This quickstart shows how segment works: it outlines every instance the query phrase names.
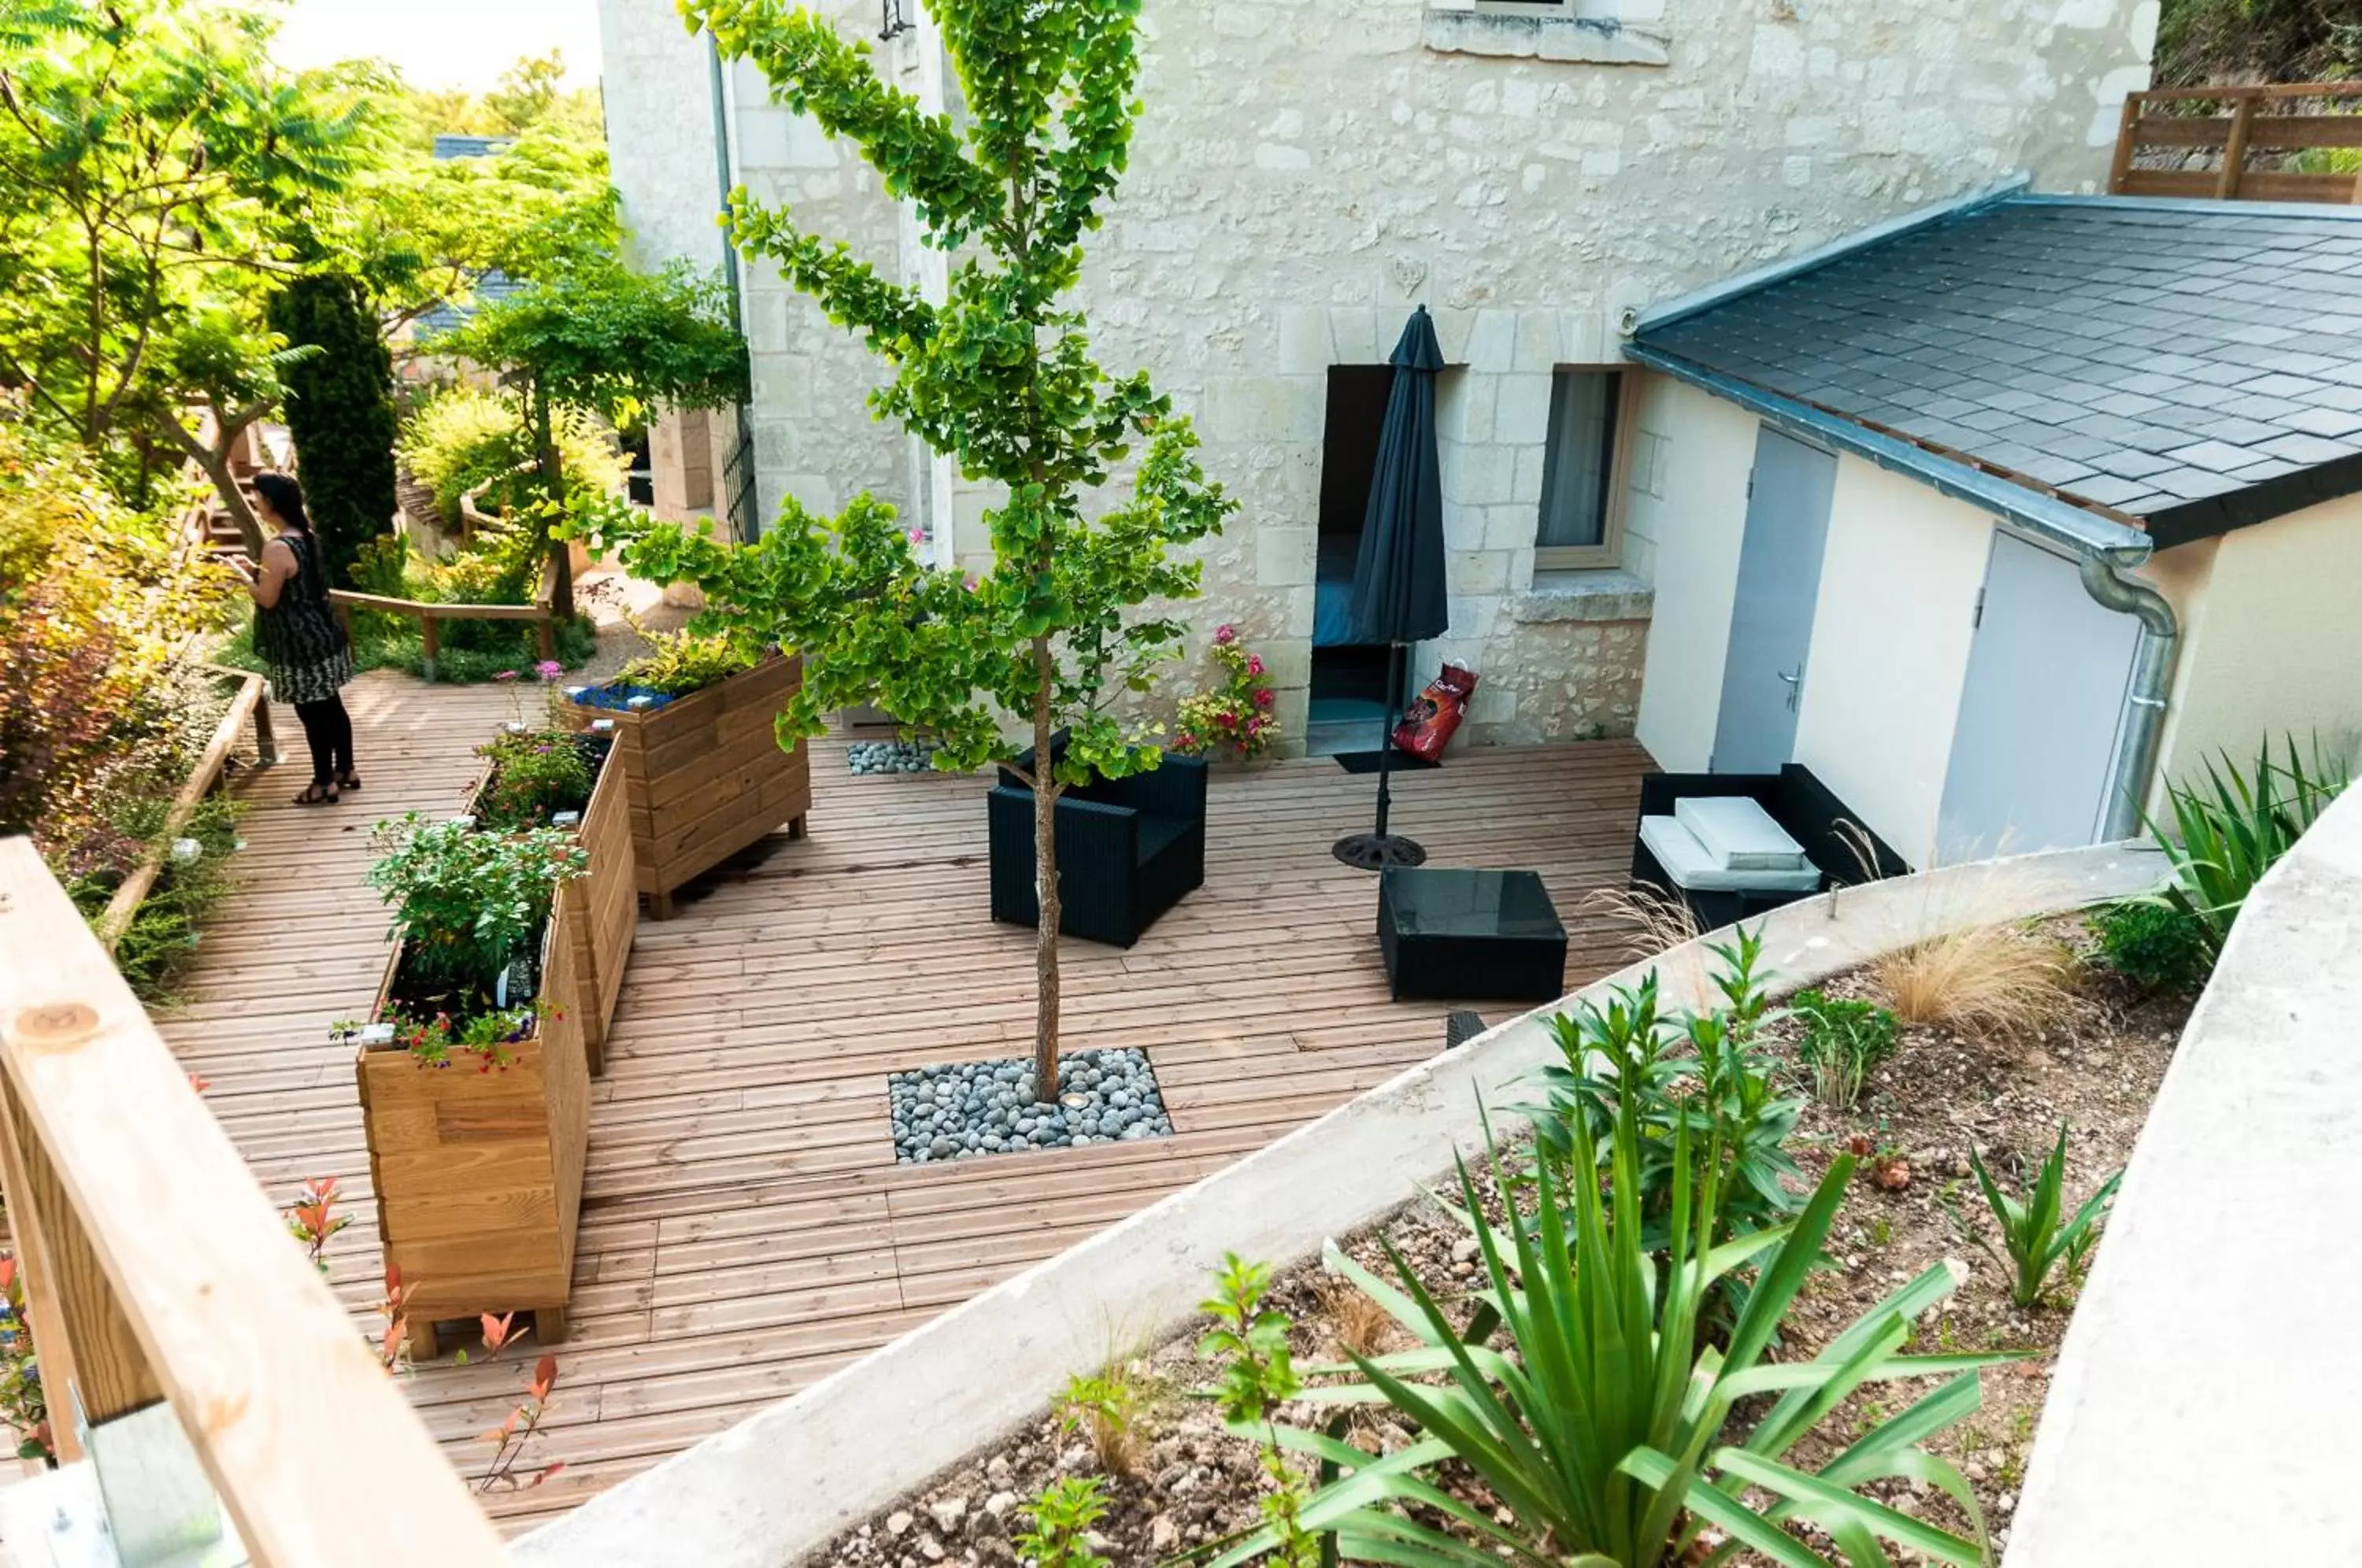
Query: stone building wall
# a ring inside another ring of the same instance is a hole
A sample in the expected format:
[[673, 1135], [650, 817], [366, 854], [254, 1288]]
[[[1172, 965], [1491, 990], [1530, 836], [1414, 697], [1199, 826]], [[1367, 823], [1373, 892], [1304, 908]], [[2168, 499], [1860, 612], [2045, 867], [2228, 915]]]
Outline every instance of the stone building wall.
[[[1413, 305], [1429, 304], [1451, 366], [1439, 389], [1453, 630], [1415, 657], [1415, 686], [1451, 658], [1485, 677], [1467, 734], [1478, 743], [1631, 731], [1649, 602], [1645, 540], [1615, 573], [1536, 576], [1533, 547], [1553, 369], [1615, 362], [1623, 315], [2026, 169], [2044, 190], [2090, 191], [2103, 178], [2123, 93], [2146, 83], [2156, 0], [1584, 0], [1563, 17], [1500, 16], [1459, 0], [1148, 0], [1142, 117], [1126, 182], [1095, 244], [1082, 293], [1096, 350], [1112, 370], [1144, 365], [1199, 423], [1208, 467], [1243, 503], [1226, 536], [1205, 547], [1207, 599], [1193, 623], [1236, 623], [1271, 663], [1288, 734], [1301, 736], [1310, 666], [1316, 529], [1329, 369], [1381, 363]], [[783, 491], [833, 508], [864, 487], [897, 502], [935, 535], [944, 560], [980, 547], [983, 497], [965, 491], [866, 415], [877, 369], [863, 349], [757, 270], [747, 278], [766, 506]], [[741, 68], [734, 151], [748, 184], [906, 276], [916, 254], [866, 170], [763, 95]], [[877, 51], [898, 84], [940, 92], [940, 62], [917, 0], [922, 30]], [[1629, 447], [1624, 486], [1647, 486], [1654, 442]], [[875, 0], [842, 0], [847, 32], [876, 30]], [[605, 0], [669, 12], [670, 0]]]

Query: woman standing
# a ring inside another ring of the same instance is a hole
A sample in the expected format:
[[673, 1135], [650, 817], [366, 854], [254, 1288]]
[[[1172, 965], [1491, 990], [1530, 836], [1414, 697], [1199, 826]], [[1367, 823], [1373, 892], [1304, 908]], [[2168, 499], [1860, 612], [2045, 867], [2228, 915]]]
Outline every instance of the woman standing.
[[253, 644], [267, 666], [274, 695], [293, 705], [304, 730], [313, 765], [312, 783], [293, 801], [300, 806], [330, 803], [361, 785], [354, 766], [352, 724], [338, 692], [355, 675], [348, 641], [332, 608], [319, 544], [313, 532], [300, 484], [285, 474], [265, 471], [252, 481], [260, 520], [277, 532], [265, 545], [258, 571], [239, 567], [257, 605]]

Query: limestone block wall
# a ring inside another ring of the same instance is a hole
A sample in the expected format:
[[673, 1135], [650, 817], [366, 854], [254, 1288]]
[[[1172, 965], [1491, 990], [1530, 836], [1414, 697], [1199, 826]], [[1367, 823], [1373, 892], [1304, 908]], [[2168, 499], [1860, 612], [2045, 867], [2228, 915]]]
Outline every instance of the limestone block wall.
[[722, 265], [726, 249], [717, 221], [722, 188], [716, 151], [710, 40], [688, 32], [671, 4], [650, 4], [646, 0], [599, 0], [604, 74], [601, 83], [613, 180], [621, 193], [627, 256], [635, 266], [653, 270], [679, 259], [705, 271]]
[[[1207, 597], [1192, 622], [1239, 624], [1273, 666], [1287, 733], [1300, 735], [1312, 658], [1313, 565], [1330, 369], [1382, 362], [1414, 304], [1431, 307], [1448, 359], [1440, 412], [1453, 628], [1413, 665], [1420, 683], [1446, 658], [1473, 664], [1486, 682], [1467, 736], [1477, 743], [1632, 727], [1639, 694], [1614, 678], [1633, 624], [1539, 614], [1533, 555], [1552, 370], [1616, 361], [1623, 315], [2025, 168], [2045, 190], [2091, 191], [2103, 177], [2123, 94], [2147, 83], [2156, 0], [1604, 0], [1513, 28], [1453, 0], [1149, 0], [1144, 14], [1143, 116], [1124, 186], [1094, 245], [1079, 302], [1091, 315], [1093, 347], [1113, 370], [1145, 365], [1200, 425], [1209, 468], [1243, 503], [1228, 535], [1205, 547]], [[787, 492], [832, 507], [866, 487], [902, 506], [947, 546], [938, 558], [977, 558], [987, 498], [928, 466], [866, 413], [877, 370], [859, 346], [777, 288], [749, 278], [765, 506]], [[732, 81], [743, 177], [870, 259], [918, 277], [922, 258], [864, 168], [779, 108], [743, 70]], [[910, 0], [922, 28], [877, 55], [898, 84], [941, 91], [940, 56], [919, 0]], [[876, 31], [875, 0], [837, 0], [848, 35]], [[1635, 527], [1623, 567], [1649, 587], [1653, 544]], [[1633, 442], [1628, 466], [1657, 460], [1649, 441]], [[668, 12], [670, 0], [606, 0]]]

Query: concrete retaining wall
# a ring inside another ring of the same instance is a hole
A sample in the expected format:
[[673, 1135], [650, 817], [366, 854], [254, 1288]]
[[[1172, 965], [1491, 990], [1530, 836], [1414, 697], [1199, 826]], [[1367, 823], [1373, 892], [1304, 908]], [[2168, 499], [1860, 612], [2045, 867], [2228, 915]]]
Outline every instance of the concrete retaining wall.
[[[1462, 1050], [1423, 1063], [1305, 1128], [966, 1304], [796, 1396], [629, 1482], [515, 1544], [518, 1564], [613, 1568], [783, 1568], [1038, 1412], [1067, 1376], [1099, 1362], [1111, 1322], [1167, 1331], [1189, 1318], [1224, 1252], [1289, 1263], [1399, 1205], [1481, 1141], [1478, 1108], [1519, 1098], [1518, 1081], [1559, 1055], [1543, 1021], [1553, 1006], [1496, 1028]], [[2068, 910], [2157, 886], [2162, 858], [2132, 846], [2104, 846], [1949, 869], [1825, 896], [1776, 912], [1762, 922], [1768, 964], [1781, 986], [1810, 984], [1929, 934]], [[1703, 1006], [1711, 961], [1702, 942], [1685, 944], [1577, 994], [1594, 999], [1657, 967], [1670, 1006]]]
[[2005, 1561], [2006, 1568], [2103, 1568], [2108, 1564], [2352, 1562], [2362, 1509], [2353, 1398], [2362, 1387], [2362, 1347], [2352, 1329], [2362, 1269], [2355, 1247], [2362, 1154], [2362, 790], [2335, 806], [2251, 898], [2177, 1053], [2138, 1143], [2052, 1381]]

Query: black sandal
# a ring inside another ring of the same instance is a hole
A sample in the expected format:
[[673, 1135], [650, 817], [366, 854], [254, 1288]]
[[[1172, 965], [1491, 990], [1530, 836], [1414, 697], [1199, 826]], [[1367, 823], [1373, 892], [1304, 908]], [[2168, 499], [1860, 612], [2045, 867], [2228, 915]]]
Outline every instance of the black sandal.
[[335, 791], [337, 787], [332, 783], [327, 785], [314, 784], [307, 786], [304, 792], [293, 798], [292, 804], [303, 807], [337, 803], [340, 798]]
[[351, 770], [347, 770], [335, 781], [337, 789], [346, 792], [359, 791], [362, 786], [357, 773]]

